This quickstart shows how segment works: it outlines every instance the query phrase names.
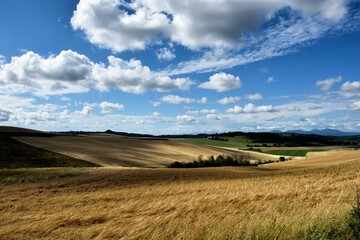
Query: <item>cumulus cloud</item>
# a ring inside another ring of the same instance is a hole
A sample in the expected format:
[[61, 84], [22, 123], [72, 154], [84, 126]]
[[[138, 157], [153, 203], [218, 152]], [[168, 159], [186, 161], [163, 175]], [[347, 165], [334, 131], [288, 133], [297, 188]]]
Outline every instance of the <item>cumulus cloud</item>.
[[6, 60], [5, 56], [4, 56], [0, 54], [0, 65], [5, 63], [6, 61]]
[[[211, 49], [207, 50], [199, 57], [170, 66], [161, 72], [169, 76], [195, 72], [204, 72], [217, 71], [258, 61], [277, 56], [281, 56], [298, 51], [301, 47], [306, 46], [315, 42], [314, 40], [330, 35], [348, 32], [355, 32], [359, 30], [358, 19], [360, 15], [357, 11], [346, 14], [340, 19], [335, 18], [327, 19], [320, 11], [313, 15], [307, 14], [303, 11], [297, 11], [286, 7], [283, 11], [279, 11], [270, 17], [270, 23], [271, 27], [259, 28], [260, 33], [255, 35], [250, 34], [244, 38], [247, 44], [241, 48], [221, 48], [223, 54], [217, 54], [220, 48]], [[341, 4], [339, 9], [347, 9], [347, 0], [340, 1], [332, 5], [331, 0], [326, 1], [299, 1], [305, 5], [311, 5], [311, 2], [326, 5], [329, 9], [336, 5]], [[307, 17], [300, 17], [302, 12]], [[290, 1], [289, 6], [296, 1]], [[284, 18], [284, 11], [286, 16]]]
[[71, 114], [69, 110], [65, 109], [67, 110], [64, 110], [64, 111], [60, 113], [59, 118], [60, 119], [70, 119], [71, 118]]
[[83, 31], [90, 42], [104, 48], [119, 52], [126, 50], [144, 49], [146, 45], [157, 40], [161, 36], [183, 45], [192, 49], [198, 49], [204, 47], [227, 47], [238, 46], [243, 43], [244, 33], [253, 33], [265, 21], [270, 19], [278, 10], [289, 6], [294, 10], [300, 12], [305, 16], [311, 16], [318, 13], [323, 17], [335, 21], [340, 19], [346, 12], [346, 6], [347, 0], [328, 0], [308, 1], [296, 0], [292, 1], [284, 0], [251, 1], [253, 0], [235, 1], [230, 0], [216, 1], [206, 0], [202, 1], [184, 0], [138, 0], [132, 1], [110, 0], [80, 0], [72, 18], [71, 23], [74, 29]]
[[202, 97], [202, 98], [198, 100], [198, 103], [202, 103], [203, 104], [207, 103], [207, 98], [206, 97]]
[[355, 111], [359, 111], [360, 109], [360, 101], [356, 101], [358, 102], [355, 102], [349, 105], [348, 108], [349, 109]]
[[192, 115], [207, 114], [214, 114], [219, 112], [218, 110], [214, 109], [208, 110], [210, 109], [201, 109], [203, 110], [187, 111], [187, 113], [185, 114]]
[[268, 105], [256, 106], [254, 104], [250, 103], [244, 106], [246, 107], [243, 108], [239, 106], [234, 106], [234, 108], [232, 108], [226, 109], [226, 112], [229, 113], [250, 113], [267, 112], [274, 112], [276, 111], [274, 107], [272, 105]]
[[264, 73], [268, 73], [269, 72], [269, 68], [267, 67], [263, 67], [259, 70]]
[[245, 95], [245, 98], [249, 100], [259, 100], [263, 99], [262, 95], [258, 93], [254, 93], [256, 94], [249, 94]]
[[0, 108], [0, 122], [5, 122], [9, 120], [10, 118], [10, 116], [11, 112], [4, 110]]
[[75, 114], [87, 115], [91, 115], [92, 113], [92, 108], [89, 106], [84, 106], [82, 110], [80, 111], [75, 111]]
[[228, 104], [232, 104], [242, 99], [240, 98], [242, 97], [236, 96], [234, 97], [226, 97], [221, 99], [217, 101], [217, 103], [225, 105]]
[[184, 122], [190, 122], [195, 121], [195, 118], [193, 116], [185, 115], [179, 115], [175, 118], [179, 121]]
[[267, 79], [267, 83], [277, 82], [278, 80], [277, 81], [274, 77], [270, 77]]
[[12, 57], [11, 62], [0, 65], [0, 92], [7, 93], [23, 93], [30, 92], [40, 96], [44, 96], [58, 94], [77, 93], [86, 92], [95, 86], [101, 91], [105, 91], [111, 88], [116, 88], [122, 91], [138, 94], [150, 90], [158, 91], [162, 92], [176, 89], [187, 90], [194, 84], [189, 78], [177, 78], [173, 79], [167, 76], [161, 76], [151, 71], [148, 66], [143, 66], [140, 61], [134, 59], [127, 61], [111, 56], [108, 57], [109, 65], [102, 64], [94, 64], [85, 56], [70, 50], [63, 51], [58, 55], [51, 55], [45, 58], [33, 52], [29, 51], [20, 56]]
[[221, 117], [217, 116], [219, 115], [213, 114], [208, 114], [207, 116], [206, 114], [206, 119], [213, 120], [221, 120]]
[[345, 96], [350, 97], [356, 96], [360, 96], [360, 81], [349, 82], [347, 81], [342, 85], [340, 89]]
[[175, 95], [169, 95], [162, 97], [161, 101], [166, 102], [172, 104], [189, 103], [195, 102], [196, 101], [195, 99], [185, 98]]
[[[160, 12], [156, 12], [144, 5], [142, 6], [137, 6], [140, 2], [138, 1], [130, 2], [115, 0], [81, 0], [78, 4], [73, 16], [71, 19], [71, 24], [75, 30], [83, 30], [91, 43], [99, 45], [100, 47], [112, 49], [114, 51], [120, 52], [126, 50], [144, 49], [147, 42], [167, 28], [169, 20], [166, 14]], [[130, 11], [135, 11], [131, 15], [126, 9]]]
[[324, 91], [328, 91], [335, 83], [342, 81], [342, 76], [338, 76], [337, 78], [332, 78], [320, 81], [317, 81], [316, 83], [316, 87], [320, 87], [320, 89]]
[[227, 74], [222, 72], [221, 73], [217, 73], [213, 75], [210, 77], [208, 82], [201, 83], [199, 86], [200, 88], [216, 90], [218, 92], [223, 92], [231, 90], [237, 88], [241, 88], [242, 84], [239, 77], [231, 74]]
[[157, 101], [153, 102], [155, 101], [150, 101], [151, 105], [155, 106], [153, 107], [157, 107], [162, 104], [160, 103], [162, 102]]
[[102, 113], [110, 113], [114, 110], [120, 110], [124, 109], [124, 105], [123, 104], [113, 103], [108, 102], [104, 101], [105, 102], [100, 103], [100, 106], [102, 110]]
[[301, 111], [301, 109], [294, 106], [288, 106], [287, 110], [290, 112], [299, 111]]
[[0, 89], [3, 91], [16, 93], [33, 92], [37, 95], [42, 95], [40, 96], [55, 94], [71, 93], [86, 92], [92, 86], [91, 75], [92, 62], [85, 56], [69, 50], [63, 51], [58, 55], [50, 55], [47, 59], [33, 52], [29, 51], [18, 57], [12, 57], [11, 62], [0, 66], [0, 82], [4, 84]]
[[108, 58], [109, 65], [107, 67], [102, 64], [95, 64], [93, 68], [92, 75], [96, 83], [97, 88], [102, 91], [106, 91], [110, 88], [116, 88], [122, 91], [138, 94], [142, 93], [148, 90], [151, 90], [163, 92], [177, 89], [188, 90], [193, 83], [189, 78], [180, 78], [172, 79], [166, 76], [158, 76], [149, 69], [149, 67], [142, 65], [141, 61], [133, 59], [127, 61], [110, 55]]
[[157, 112], [153, 112], [153, 114], [152, 115], [156, 117], [160, 116], [161, 114]]
[[166, 48], [162, 48], [157, 51], [156, 52], [157, 58], [161, 60], [169, 60], [167, 61], [174, 59], [176, 56], [170, 49]]

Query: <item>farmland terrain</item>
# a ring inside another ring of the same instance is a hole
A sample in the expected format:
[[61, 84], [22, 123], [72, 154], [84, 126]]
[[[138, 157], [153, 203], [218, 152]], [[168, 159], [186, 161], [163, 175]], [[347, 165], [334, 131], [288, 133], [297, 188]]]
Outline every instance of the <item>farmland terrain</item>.
[[255, 154], [246, 152], [242, 152], [235, 149], [227, 149], [214, 146], [198, 145], [173, 141], [168, 141], [167, 139], [151, 138], [127, 137], [111, 135], [105, 136], [56, 136], [47, 138], [41, 137], [16, 137], [16, 139], [31, 145], [73, 157], [78, 158], [104, 166], [141, 167], [164, 167], [175, 161], [189, 162], [194, 160], [201, 155], [205, 157], [212, 155], [216, 156], [221, 154], [230, 155], [250, 155], [251, 158], [254, 155], [253, 159], [257, 159]]
[[[357, 188], [360, 184], [360, 151], [355, 148], [342, 148], [334, 146], [312, 146], [291, 148], [282, 146], [275, 150], [327, 150], [316, 152], [307, 152], [306, 157], [297, 158], [293, 157], [291, 161], [280, 162], [257, 166], [183, 169], [161, 168], [142, 168], [145, 166], [162, 167], [173, 161], [191, 161], [200, 155], [237, 154], [248, 154], [250, 158], [265, 159], [272, 155], [276, 160], [279, 156], [224, 147], [193, 144], [150, 137], [132, 137], [108, 135], [80, 135], [70, 136], [35, 132], [36, 136], [16, 130], [16, 136], [12, 138], [5, 134], [1, 137], [8, 137], [0, 144], [25, 153], [38, 152], [45, 162], [55, 158], [48, 154], [60, 154], [61, 158], [68, 157], [73, 164], [79, 159], [88, 163], [106, 166], [102, 168], [40, 168], [0, 169], [0, 239], [350, 239], [353, 233], [347, 224], [349, 213], [355, 203]], [[25, 176], [38, 182], [16, 183]], [[47, 177], [46, 173], [50, 176], [73, 176], [67, 178]], [[264, 147], [265, 152], [272, 148]], [[27, 158], [20, 161], [22, 165]]]
[[360, 152], [356, 150], [349, 151], [314, 152], [311, 158], [252, 167], [231, 167], [192, 169], [142, 168], [107, 168], [75, 177], [32, 183], [17, 184], [0, 186], [0, 239], [33, 239], [37, 238], [50, 239], [168, 239], [295, 239], [345, 239], [350, 236], [346, 223], [346, 218], [355, 198], [356, 188], [360, 183]]

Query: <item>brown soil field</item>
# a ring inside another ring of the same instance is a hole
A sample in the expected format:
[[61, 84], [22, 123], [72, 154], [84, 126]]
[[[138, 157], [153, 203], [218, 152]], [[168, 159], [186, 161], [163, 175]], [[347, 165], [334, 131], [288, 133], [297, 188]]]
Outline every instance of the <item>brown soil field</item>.
[[336, 146], [317, 146], [299, 147], [255, 147], [261, 149], [262, 151], [279, 150], [317, 150], [315, 149], [322, 150], [340, 150], [349, 148], [349, 149], [357, 147], [356, 145], [340, 145]]
[[335, 166], [348, 162], [352, 162], [360, 160], [360, 150], [331, 150], [333, 151], [319, 152], [311, 152], [307, 153], [306, 158], [302, 158], [298, 159], [294, 158], [290, 161], [279, 163], [274, 163], [269, 166], [262, 166], [265, 168], [278, 168], [290, 170], [291, 169], [304, 169], [324, 167]]
[[334, 151], [325, 153], [316, 153], [307, 159], [276, 163], [255, 167], [236, 167], [189, 169], [174, 169], [158, 168], [152, 169], [130, 168], [107, 168], [95, 171], [79, 176], [33, 183], [17, 184], [0, 186], [0, 239], [344, 239], [345, 219], [351, 207], [356, 194], [356, 188], [360, 183], [360, 151]]
[[202, 155], [205, 157], [212, 155], [216, 156], [221, 154], [228, 155], [248, 155], [252, 156], [252, 153], [243, 152], [232, 149], [226, 149], [218, 147], [200, 145], [149, 138], [138, 138], [109, 135], [107, 136], [64, 136], [42, 137], [17, 137], [15, 138], [27, 144], [74, 157], [95, 163], [104, 166], [141, 167], [164, 167], [175, 161], [187, 162], [196, 160], [198, 156]]

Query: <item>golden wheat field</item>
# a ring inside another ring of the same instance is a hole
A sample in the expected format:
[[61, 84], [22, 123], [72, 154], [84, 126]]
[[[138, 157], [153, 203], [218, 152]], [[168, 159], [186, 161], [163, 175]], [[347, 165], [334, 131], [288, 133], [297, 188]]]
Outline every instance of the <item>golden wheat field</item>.
[[190, 169], [175, 169], [157, 168], [153, 169], [135, 168], [105, 168], [79, 176], [33, 183], [6, 185], [0, 186], [0, 239], [190, 239], [331, 239], [336, 237], [340, 240], [345, 224], [345, 219], [355, 197], [356, 189], [360, 182], [360, 151], [334, 151], [326, 153], [316, 153], [304, 160], [295, 160], [256, 167], [233, 167]]
[[[231, 149], [226, 149], [218, 147], [202, 145], [197, 145], [179, 142], [150, 138], [142, 138], [126, 137], [111, 135], [105, 136], [68, 136], [40, 137], [17, 137], [16, 139], [28, 144], [45, 149], [89, 161], [104, 166], [141, 167], [155, 167], [166, 166], [175, 161], [181, 161], [186, 162], [195, 160], [198, 156], [202, 155], [205, 157], [212, 155], [216, 156], [221, 154], [232, 155], [250, 155], [257, 159], [256, 153], [246, 153]], [[270, 159], [275, 157], [270, 156], [265, 159]]]

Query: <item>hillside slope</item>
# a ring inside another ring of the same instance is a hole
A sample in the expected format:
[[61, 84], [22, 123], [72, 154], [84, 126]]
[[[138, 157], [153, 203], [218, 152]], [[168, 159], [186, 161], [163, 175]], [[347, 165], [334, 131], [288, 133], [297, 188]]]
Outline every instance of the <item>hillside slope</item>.
[[175, 161], [185, 162], [194, 160], [201, 155], [205, 156], [225, 154], [228, 155], [233, 155], [237, 154], [242, 155], [247, 154], [234, 150], [202, 145], [197, 145], [179, 142], [170, 141], [152, 138], [138, 138], [109, 135], [107, 136], [56, 136], [48, 138], [36, 137], [17, 137], [17, 139], [25, 143], [38, 147], [88, 161], [104, 166], [142, 167], [155, 167], [166, 166]]

